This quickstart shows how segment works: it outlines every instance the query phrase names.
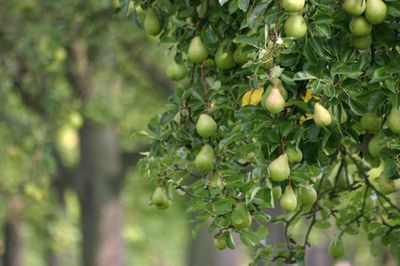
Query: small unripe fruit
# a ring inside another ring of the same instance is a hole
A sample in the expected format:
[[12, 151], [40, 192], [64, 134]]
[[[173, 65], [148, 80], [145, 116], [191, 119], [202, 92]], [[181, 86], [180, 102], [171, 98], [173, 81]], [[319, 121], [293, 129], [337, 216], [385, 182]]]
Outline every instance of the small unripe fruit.
[[272, 89], [269, 95], [266, 99], [265, 106], [267, 110], [273, 114], [277, 114], [281, 112], [284, 109], [285, 105], [285, 101], [283, 97], [277, 88], [272, 88]]
[[147, 33], [154, 36], [158, 35], [161, 31], [161, 23], [159, 18], [157, 14], [153, 8], [148, 8], [146, 12], [144, 24], [144, 28]]
[[227, 70], [233, 68], [235, 65], [234, 57], [232, 52], [228, 50], [224, 50], [224, 45], [220, 45], [220, 46], [215, 54], [215, 57], [214, 57], [217, 67], [222, 70]]
[[286, 155], [287, 153], [289, 163], [292, 164], [298, 163], [302, 161], [303, 155], [301, 151], [298, 147], [289, 147], [286, 151]]
[[340, 239], [336, 239], [338, 240], [333, 240], [330, 242], [328, 250], [330, 255], [335, 259], [337, 259], [343, 256], [345, 252], [345, 249], [343, 241]]
[[368, 35], [370, 34], [372, 29], [372, 25], [366, 20], [364, 16], [359, 16], [357, 17], [353, 17], [350, 22], [349, 27], [350, 30], [353, 35], [358, 37]]
[[252, 219], [251, 215], [246, 206], [244, 203], [238, 203], [232, 212], [231, 217], [232, 225], [237, 229], [246, 229], [250, 227], [252, 220]]
[[369, 35], [362, 36], [360, 37], [352, 36], [350, 40], [351, 45], [355, 48], [361, 50], [365, 50], [369, 48], [371, 46], [372, 42], [372, 37], [369, 33]]
[[299, 201], [304, 205], [313, 205], [317, 198], [317, 193], [313, 187], [309, 185], [306, 186], [301, 188], [300, 190], [299, 197]]
[[178, 63], [174, 60], [172, 60], [168, 65], [167, 67], [166, 74], [168, 78], [175, 81], [179, 81], [186, 77], [186, 67], [182, 62]]
[[307, 31], [307, 26], [305, 22], [305, 20], [303, 16], [299, 14], [292, 14], [286, 21], [284, 25], [284, 29], [287, 36], [290, 37], [298, 39], [298, 38], [302, 38], [306, 35]]
[[280, 205], [283, 210], [287, 212], [291, 212], [295, 210], [297, 206], [297, 200], [296, 195], [295, 195], [291, 186], [287, 186], [283, 194], [280, 199]]
[[364, 12], [366, 8], [366, 2], [363, 0], [362, 1], [358, 0], [345, 0], [342, 7], [343, 7], [344, 11], [351, 15], [352, 16], [359, 16], [364, 13]]
[[208, 52], [201, 39], [197, 36], [195, 36], [191, 41], [188, 51], [188, 57], [190, 62], [195, 63], [201, 64], [208, 56]]
[[280, 182], [286, 180], [288, 177], [290, 173], [290, 169], [288, 161], [288, 158], [286, 154], [283, 154], [271, 162], [268, 168], [270, 175], [270, 179], [276, 182]]
[[214, 150], [213, 149], [209, 144], [205, 144], [197, 155], [194, 162], [195, 166], [199, 171], [203, 172], [207, 172], [212, 171], [214, 167], [213, 164], [215, 160]]
[[157, 187], [154, 192], [151, 199], [152, 204], [156, 206], [157, 208], [162, 210], [166, 209], [171, 205], [171, 201], [168, 198], [165, 189], [161, 187]]
[[380, 117], [376, 116], [378, 115], [374, 113], [367, 113], [362, 116], [360, 121], [361, 125], [361, 128], [369, 132], [375, 132], [379, 130], [380, 130], [382, 122]]
[[380, 133], [379, 133], [373, 137], [369, 142], [368, 144], [368, 148], [369, 154], [373, 157], [378, 157], [382, 148], [382, 144], [381, 142], [383, 139], [383, 135]]
[[388, 126], [391, 131], [397, 134], [400, 134], [400, 109], [396, 109], [394, 107], [388, 117]]
[[272, 193], [274, 201], [275, 200], [279, 200], [282, 194], [282, 190], [281, 186], [276, 186], [272, 188]]
[[217, 131], [217, 125], [214, 119], [210, 116], [206, 114], [201, 114], [196, 125], [196, 130], [199, 135], [204, 138], [206, 138], [211, 137], [215, 135]]
[[227, 246], [227, 241], [224, 235], [222, 234], [219, 235], [214, 238], [214, 244], [217, 249], [221, 250], [226, 249], [228, 245]]
[[290, 12], [296, 12], [300, 11], [304, 8], [305, 2], [305, 0], [283, 0], [282, 2], [282, 6], [285, 11]]
[[314, 107], [314, 121], [316, 125], [320, 127], [324, 127], [330, 125], [332, 121], [332, 119], [331, 115], [328, 110], [318, 103], [316, 103]]

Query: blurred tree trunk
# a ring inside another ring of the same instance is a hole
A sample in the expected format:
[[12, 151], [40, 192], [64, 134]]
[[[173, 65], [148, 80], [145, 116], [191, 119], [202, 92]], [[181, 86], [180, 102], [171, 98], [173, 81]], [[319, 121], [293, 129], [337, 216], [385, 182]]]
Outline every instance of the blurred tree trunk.
[[122, 223], [122, 210], [119, 197], [120, 191], [120, 186], [118, 180], [121, 180], [122, 168], [122, 163], [118, 147], [116, 130], [111, 126], [101, 126], [91, 122], [86, 121], [80, 132], [81, 148], [81, 170], [80, 172], [81, 186], [78, 193], [81, 206], [81, 215], [83, 242], [83, 266], [107, 266], [111, 265], [116, 266], [123, 265], [123, 241], [121, 233]]
[[242, 245], [240, 245], [240, 241], [238, 237], [234, 237], [234, 239], [237, 247], [233, 250], [228, 249], [220, 251], [215, 247], [213, 242], [214, 238], [213, 234], [208, 233], [207, 226], [203, 226], [195, 239], [191, 241], [190, 247], [189, 251], [188, 266], [237, 266], [247, 265], [245, 264], [248, 263], [248, 255]]
[[3, 261], [4, 266], [23, 266], [23, 223], [21, 219], [22, 203], [22, 199], [18, 196], [12, 196], [8, 203], [8, 213], [6, 218], [4, 230], [5, 238], [5, 251]]

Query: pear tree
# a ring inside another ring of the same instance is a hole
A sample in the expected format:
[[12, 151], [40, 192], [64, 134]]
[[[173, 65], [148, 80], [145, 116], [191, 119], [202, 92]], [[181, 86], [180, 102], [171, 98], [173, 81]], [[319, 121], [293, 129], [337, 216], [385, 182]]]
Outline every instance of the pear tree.
[[[139, 164], [144, 174], [154, 182], [155, 191], [151, 203], [162, 209], [166, 209], [178, 194], [188, 198], [188, 211], [195, 214], [197, 225], [194, 230], [194, 235], [207, 223], [209, 232], [215, 235], [215, 244], [217, 249], [236, 248], [232, 235], [239, 234], [242, 242], [253, 249], [252, 266], [260, 263], [300, 263], [310, 246], [310, 237], [316, 229], [335, 228], [328, 250], [334, 259], [347, 256], [344, 235], [355, 235], [364, 232], [374, 245], [386, 246], [394, 255], [400, 255], [400, 199], [399, 194], [400, 158], [400, 1], [376, 0], [199, 0], [122, 0], [118, 10], [132, 17], [137, 27], [168, 47], [168, 57], [173, 59], [166, 67], [167, 75], [176, 82], [176, 90], [170, 97], [166, 111], [149, 121], [148, 130], [141, 134], [149, 138], [151, 147]], [[267, 224], [284, 224], [284, 242], [274, 246], [268, 239]], [[280, 207], [285, 211], [272, 216], [271, 209]], [[295, 225], [301, 225], [302, 232], [294, 231]]]

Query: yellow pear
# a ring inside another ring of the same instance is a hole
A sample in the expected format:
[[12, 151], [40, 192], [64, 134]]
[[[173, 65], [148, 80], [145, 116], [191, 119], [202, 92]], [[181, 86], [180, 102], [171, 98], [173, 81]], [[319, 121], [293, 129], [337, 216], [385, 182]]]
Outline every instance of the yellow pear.
[[277, 88], [272, 88], [272, 89], [267, 98], [266, 97], [265, 105], [266, 109], [273, 114], [277, 114], [281, 112], [284, 109], [285, 105], [285, 101], [283, 97]]
[[316, 125], [320, 127], [324, 127], [330, 125], [332, 121], [332, 119], [331, 115], [327, 109], [320, 104], [318, 103], [316, 103], [314, 107], [314, 121]]

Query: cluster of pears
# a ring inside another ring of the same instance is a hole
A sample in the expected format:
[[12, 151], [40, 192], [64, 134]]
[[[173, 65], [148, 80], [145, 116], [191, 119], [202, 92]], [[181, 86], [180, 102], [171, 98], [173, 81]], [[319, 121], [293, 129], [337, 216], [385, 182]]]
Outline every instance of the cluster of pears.
[[163, 210], [168, 209], [171, 204], [171, 199], [170, 201], [168, 197], [165, 188], [158, 186], [153, 193], [152, 197], [151, 198], [151, 203], [157, 207], [158, 209]]
[[[290, 183], [285, 189], [283, 193], [280, 185], [273, 187], [272, 191], [274, 199], [279, 200], [280, 205], [283, 210], [287, 212], [291, 212], [296, 209], [299, 200], [301, 204], [306, 206], [311, 205], [316, 201], [317, 197], [317, 193], [313, 187], [309, 185], [299, 187], [299, 193], [297, 196]], [[298, 147], [289, 147], [286, 152], [282, 154], [274, 160], [269, 164], [268, 169], [270, 175], [270, 179], [275, 182], [278, 183], [288, 180], [290, 173], [290, 164], [295, 164], [301, 162], [303, 158], [303, 155], [301, 151]]]
[[[384, 137], [383, 133], [381, 132], [382, 122], [382, 118], [374, 112], [370, 112], [364, 114], [361, 118], [360, 123], [362, 129], [369, 133], [374, 134], [374, 135], [368, 144], [368, 148], [369, 154], [373, 157], [378, 157], [382, 148], [383, 141]], [[394, 107], [387, 118], [387, 124], [389, 129], [394, 133], [400, 135], [400, 108], [396, 108]]]
[[[198, 171], [206, 173], [212, 171], [214, 167], [215, 155], [214, 150], [210, 144], [205, 144], [197, 155], [194, 162], [195, 166]], [[212, 117], [207, 114], [201, 114], [197, 122], [196, 126], [196, 130], [199, 135], [204, 138], [208, 138], [212, 137], [216, 134], [217, 130], [217, 125], [215, 121]]]
[[285, 11], [289, 13], [289, 18], [285, 21], [284, 25], [284, 29], [287, 37], [291, 37], [296, 39], [303, 38], [307, 33], [307, 25], [303, 16], [302, 11], [305, 5], [305, 0], [282, 0], [282, 6]]
[[356, 48], [362, 50], [368, 49], [372, 43], [372, 38], [371, 33], [373, 25], [381, 24], [385, 20], [387, 13], [387, 9], [386, 5], [383, 0], [345, 0], [343, 4], [343, 10], [353, 17], [350, 22], [349, 27], [351, 34], [351, 45]]

